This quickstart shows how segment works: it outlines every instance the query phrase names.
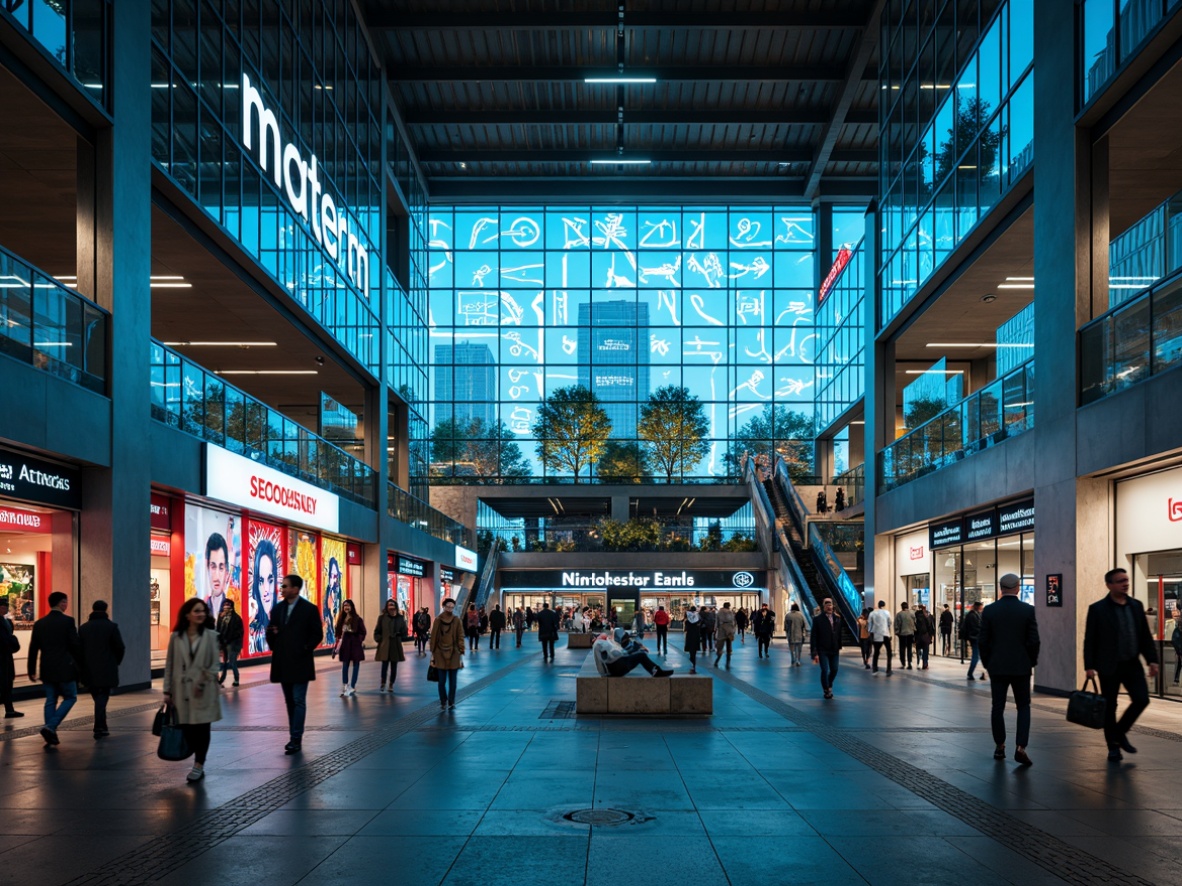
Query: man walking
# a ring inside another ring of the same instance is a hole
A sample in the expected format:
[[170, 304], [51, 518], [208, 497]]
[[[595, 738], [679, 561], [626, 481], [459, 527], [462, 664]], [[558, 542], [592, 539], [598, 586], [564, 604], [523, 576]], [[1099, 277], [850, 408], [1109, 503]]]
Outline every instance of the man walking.
[[715, 666], [717, 667], [725, 650], [726, 660], [726, 667], [730, 667], [732, 652], [733, 640], [736, 634], [736, 627], [735, 614], [729, 601], [723, 603], [723, 608], [716, 614], [716, 632], [715, 643], [716, 651]]
[[706, 652], [713, 650], [714, 645], [716, 622], [716, 612], [714, 607], [704, 606], [700, 608], [701, 630], [701, 651]]
[[108, 617], [108, 604], [103, 600], [96, 600], [92, 605], [92, 610], [86, 623], [79, 628], [83, 680], [91, 695], [94, 703], [93, 735], [96, 740], [109, 735], [106, 713], [111, 691], [119, 686], [118, 668], [125, 654], [125, 647], [117, 624]]
[[543, 652], [543, 662], [548, 661], [552, 662], [554, 658], [555, 643], [558, 638], [559, 620], [558, 613], [550, 608], [549, 602], [544, 602], [542, 610], [536, 614], [536, 620], [538, 624], [538, 632]]
[[28, 676], [31, 681], [37, 681], [36, 670], [38, 655], [41, 659], [41, 678], [45, 692], [45, 725], [39, 732], [47, 745], [59, 745], [57, 729], [76, 701], [78, 672], [77, 664], [80, 654], [78, 634], [73, 617], [65, 615], [69, 598], [64, 592], [53, 592], [48, 597], [49, 612], [35, 623], [32, 632], [28, 657]]
[[273, 653], [270, 668], [270, 682], [281, 684], [288, 717], [290, 739], [285, 748], [285, 753], [291, 755], [301, 752], [306, 715], [308, 683], [317, 678], [313, 654], [323, 639], [323, 625], [318, 608], [300, 595], [304, 582], [300, 575], [290, 574], [285, 576], [280, 586], [281, 599], [271, 611], [265, 640]]
[[1035, 607], [1018, 599], [1020, 578], [1012, 573], [1001, 576], [998, 583], [1003, 596], [983, 610], [978, 641], [981, 663], [991, 676], [992, 703], [991, 724], [995, 746], [994, 759], [1006, 759], [1005, 743], [1006, 735], [1004, 712], [1008, 693], [1012, 687], [1017, 713], [1017, 732], [1014, 759], [1023, 766], [1033, 765], [1027, 753], [1031, 719], [1031, 676], [1038, 659], [1040, 644]]
[[792, 603], [788, 614], [785, 620], [785, 632], [791, 655], [791, 665], [795, 667], [801, 667], [802, 649], [807, 629], [807, 622], [797, 603]]
[[886, 602], [881, 599], [878, 603], [878, 608], [871, 613], [868, 619], [868, 629], [873, 647], [872, 666], [872, 673], [877, 673], [879, 668], [879, 657], [884, 644], [886, 649], [886, 673], [889, 677], [892, 672], [891, 625], [891, 617], [886, 608]]
[[506, 625], [506, 620], [504, 612], [502, 612], [500, 605], [496, 604], [493, 612], [489, 614], [488, 619], [490, 634], [489, 649], [499, 649], [500, 636]]
[[916, 627], [914, 613], [910, 611], [908, 601], [902, 601], [900, 610], [895, 617], [894, 628], [895, 634], [898, 639], [901, 668], [912, 669], [912, 660], [914, 637]]
[[[1128, 596], [1129, 578], [1126, 569], [1116, 568], [1106, 573], [1104, 579], [1109, 594], [1088, 607], [1083, 653], [1086, 676], [1090, 678], [1098, 675], [1101, 691], [1107, 701], [1104, 728], [1109, 761], [1117, 762], [1124, 758], [1121, 752], [1136, 753], [1136, 748], [1129, 743], [1127, 734], [1139, 716], [1149, 704], [1149, 690], [1140, 659], [1142, 655], [1149, 667], [1149, 677], [1156, 678], [1158, 671], [1158, 657], [1141, 602]], [[1118, 722], [1115, 717], [1118, 695], [1122, 684], [1131, 700]]]
[[[972, 680], [976, 678], [974, 672], [979, 659], [979, 637], [981, 621], [982, 604], [979, 600], [972, 603], [969, 613], [965, 614], [962, 630], [963, 637], [970, 646], [971, 654], [967, 679]], [[979, 679], [984, 681], [986, 668], [982, 666], [982, 672]]]
[[514, 610], [512, 618], [516, 641], [516, 648], [521, 648], [525, 622], [524, 615], [520, 606]]
[[948, 604], [944, 604], [943, 610], [940, 616], [939, 627], [941, 635], [942, 645], [942, 655], [946, 657], [951, 655], [952, 640], [951, 642], [954, 619]]
[[820, 676], [824, 699], [833, 699], [832, 687], [837, 674], [842, 643], [842, 631], [840, 614], [836, 613], [832, 598], [824, 598], [822, 602], [822, 613], [814, 619], [813, 628], [810, 634], [810, 654], [814, 663], [820, 665]]
[[774, 631], [775, 615], [769, 608], [768, 604], [764, 603], [759, 611], [752, 616], [752, 632], [756, 635], [759, 658], [770, 657], [770, 642]]
[[9, 719], [23, 717], [24, 713], [17, 711], [13, 704], [13, 687], [15, 679], [15, 670], [14, 653], [20, 651], [20, 642], [8, 617], [9, 599], [6, 593], [0, 596], [0, 701], [5, 707], [5, 718]]
[[670, 616], [662, 604], [654, 614], [653, 619], [655, 627], [657, 644], [657, 654], [668, 654], [668, 629], [670, 621]]

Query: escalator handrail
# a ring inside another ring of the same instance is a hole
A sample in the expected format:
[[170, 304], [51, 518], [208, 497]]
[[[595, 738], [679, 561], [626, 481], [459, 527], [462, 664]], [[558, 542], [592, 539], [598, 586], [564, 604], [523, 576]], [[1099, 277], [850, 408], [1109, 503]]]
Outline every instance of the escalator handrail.
[[776, 525], [776, 512], [766, 488], [756, 475], [754, 460], [750, 459], [745, 467], [744, 474], [753, 495], [768, 518], [772, 537], [780, 554], [782, 578], [786, 587], [791, 585], [800, 590], [798, 596], [807, 604], [802, 607], [808, 627], [811, 631], [813, 609], [817, 604], [811, 589], [805, 580], [791, 548], [790, 543], [783, 529]]
[[[485, 564], [478, 581], [470, 593], [471, 600], [482, 606], [487, 602], [489, 589], [495, 577], [496, 567], [499, 551], [503, 543], [502, 539], [498, 536], [494, 536], [485, 560]], [[457, 601], [456, 611], [464, 612], [468, 602], [468, 595], [461, 595], [462, 599]]]

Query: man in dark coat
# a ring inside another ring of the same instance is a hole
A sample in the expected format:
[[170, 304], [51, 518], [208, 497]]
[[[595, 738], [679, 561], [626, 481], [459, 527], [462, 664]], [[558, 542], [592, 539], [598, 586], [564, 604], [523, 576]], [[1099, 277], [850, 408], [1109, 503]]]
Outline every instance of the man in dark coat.
[[74, 619], [64, 614], [68, 604], [68, 596], [60, 591], [49, 594], [49, 612], [35, 623], [32, 632], [28, 657], [28, 676], [31, 681], [37, 681], [37, 663], [40, 656], [42, 682], [45, 690], [45, 725], [39, 732], [47, 745], [58, 745], [57, 728], [76, 702], [78, 671], [77, 663], [80, 656], [78, 635]]
[[981, 662], [992, 680], [992, 703], [991, 724], [995, 746], [994, 759], [1005, 759], [1005, 733], [1004, 711], [1008, 694], [1012, 685], [1015, 704], [1018, 711], [1015, 760], [1023, 766], [1031, 766], [1032, 762], [1026, 753], [1031, 725], [1031, 676], [1038, 659], [1040, 644], [1035, 607], [1018, 599], [1020, 577], [1011, 573], [1002, 576], [998, 582], [1002, 596], [983, 610], [978, 641]]
[[506, 625], [506, 620], [505, 615], [499, 604], [496, 604], [493, 612], [489, 614], [488, 619], [490, 634], [490, 649], [499, 649], [499, 643], [500, 635]]
[[95, 600], [88, 620], [78, 631], [82, 653], [81, 657], [83, 680], [91, 695], [94, 703], [94, 714], [93, 733], [96, 740], [109, 735], [106, 713], [111, 691], [119, 686], [118, 668], [125, 654], [125, 646], [118, 627], [108, 616], [108, 603], [103, 600]]
[[842, 622], [831, 598], [823, 598], [822, 603], [822, 612], [814, 618], [810, 638], [810, 654], [814, 663], [820, 665], [821, 683], [825, 699], [833, 699], [832, 687], [838, 670], [840, 653], [842, 646]]
[[558, 638], [559, 618], [557, 612], [551, 609], [547, 601], [535, 617], [538, 624], [539, 637], [543, 650], [543, 661], [553, 661], [555, 644]]
[[[982, 606], [981, 601], [974, 601], [964, 617], [962, 627], [962, 637], [969, 645], [971, 652], [967, 680], [976, 679], [975, 670], [980, 659], [979, 640]], [[987, 669], [983, 665], [980, 680], [986, 680], [985, 673]]]
[[14, 653], [20, 650], [20, 644], [8, 615], [9, 601], [8, 594], [0, 595], [0, 701], [6, 709], [5, 718], [16, 718], [23, 717], [24, 713], [17, 711], [13, 705], [13, 688], [15, 677]]
[[[1158, 658], [1143, 606], [1139, 601], [1128, 596], [1129, 578], [1126, 570], [1117, 567], [1104, 575], [1108, 595], [1089, 606], [1086, 620], [1083, 655], [1087, 678], [1099, 676], [1100, 689], [1107, 701], [1104, 728], [1109, 761], [1118, 762], [1123, 758], [1122, 751], [1135, 754], [1136, 750], [1127, 740], [1127, 734], [1139, 715], [1149, 705], [1149, 691], [1140, 656], [1149, 664], [1149, 677], [1156, 678], [1158, 671]], [[1130, 703], [1118, 722], [1114, 716], [1119, 692], [1122, 684], [1129, 695]]]
[[763, 658], [766, 653], [770, 658], [770, 642], [774, 631], [775, 621], [775, 613], [769, 608], [768, 604], [762, 604], [761, 609], [753, 614], [751, 621], [751, 628], [756, 637], [758, 645], [759, 658]]
[[280, 587], [282, 599], [271, 610], [266, 639], [272, 654], [270, 669], [270, 682], [281, 684], [288, 716], [290, 739], [284, 749], [288, 755], [300, 752], [305, 724], [308, 683], [316, 679], [314, 652], [323, 640], [324, 629], [318, 608], [300, 595], [304, 582], [298, 574], [285, 575]]

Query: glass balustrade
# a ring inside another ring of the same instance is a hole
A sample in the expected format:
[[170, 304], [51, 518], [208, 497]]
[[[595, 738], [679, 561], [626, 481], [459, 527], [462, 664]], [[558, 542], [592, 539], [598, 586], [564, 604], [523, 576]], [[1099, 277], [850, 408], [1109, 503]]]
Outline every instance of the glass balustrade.
[[474, 547], [471, 529], [433, 508], [427, 503], [393, 484], [389, 484], [388, 514], [398, 520], [437, 538], [468, 548]]
[[832, 485], [839, 486], [845, 489], [846, 495], [846, 506], [851, 507], [863, 501], [865, 497], [865, 463], [856, 466], [839, 475], [833, 476]]

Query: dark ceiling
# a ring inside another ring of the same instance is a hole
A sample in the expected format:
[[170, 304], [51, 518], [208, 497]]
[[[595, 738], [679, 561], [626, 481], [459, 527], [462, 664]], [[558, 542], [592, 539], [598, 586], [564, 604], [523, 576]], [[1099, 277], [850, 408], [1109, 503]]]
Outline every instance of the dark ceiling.
[[[877, 80], [879, 17], [885, 0], [752, 0], [739, 5], [699, 0], [453, 0], [367, 0], [360, 5], [434, 199], [540, 196], [617, 196], [686, 199], [870, 199], [877, 192], [878, 152]], [[585, 83], [585, 77], [656, 77], [652, 84], [609, 85]], [[591, 165], [590, 160], [649, 159], [647, 166]]]

